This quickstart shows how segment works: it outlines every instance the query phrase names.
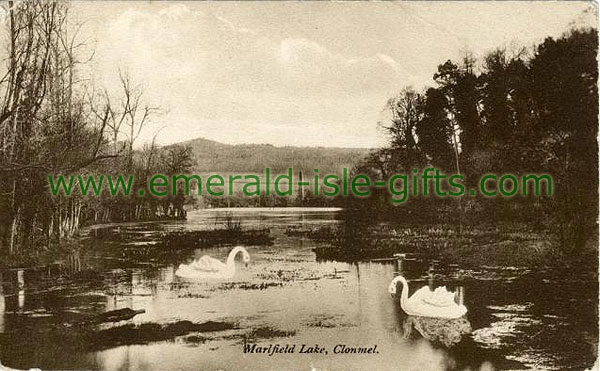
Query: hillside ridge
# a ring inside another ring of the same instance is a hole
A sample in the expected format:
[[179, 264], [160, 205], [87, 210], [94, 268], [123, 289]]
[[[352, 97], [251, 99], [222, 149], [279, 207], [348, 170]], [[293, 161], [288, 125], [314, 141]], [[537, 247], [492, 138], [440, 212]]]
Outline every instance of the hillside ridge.
[[345, 167], [350, 169], [361, 159], [365, 157], [372, 149], [366, 148], [338, 147], [284, 146], [277, 146], [270, 144], [257, 144], [253, 143], [241, 144], [227, 144], [200, 137], [171, 145], [180, 145], [189, 146], [192, 150], [195, 162], [194, 171], [198, 173], [213, 172], [263, 172], [268, 167], [275, 172], [282, 172], [291, 167], [297, 170], [312, 171], [317, 168], [321, 171], [334, 173]]

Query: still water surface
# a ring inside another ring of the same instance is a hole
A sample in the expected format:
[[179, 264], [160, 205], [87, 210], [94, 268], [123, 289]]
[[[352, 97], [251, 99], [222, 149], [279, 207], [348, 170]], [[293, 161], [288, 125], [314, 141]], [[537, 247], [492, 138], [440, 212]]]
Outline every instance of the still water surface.
[[[275, 238], [273, 246], [247, 247], [252, 260], [248, 267], [238, 263], [235, 278], [226, 281], [206, 282], [183, 281], [173, 276], [177, 265], [206, 254], [224, 261], [231, 247], [196, 250], [172, 264], [159, 263], [141, 256], [136, 264], [119, 258], [118, 250], [155, 242], [165, 230], [194, 230], [215, 228], [226, 210], [191, 212], [185, 222], [120, 224], [102, 227], [114, 237], [100, 240], [95, 237], [101, 229], [91, 229], [86, 239], [92, 248], [72, 258], [57, 271], [51, 267], [28, 271], [3, 271], [0, 282], [0, 360], [11, 367], [53, 369], [152, 370], [224, 370], [295, 369], [359, 370], [534, 369], [585, 369], [596, 359], [597, 329], [597, 280], [571, 271], [567, 276], [548, 270], [532, 270], [524, 268], [468, 268], [418, 258], [381, 260], [352, 264], [340, 262], [317, 262], [313, 250], [316, 242], [297, 236], [286, 236], [284, 232], [289, 225], [309, 228], [337, 223], [334, 210], [318, 209], [232, 209], [245, 227], [268, 227]], [[145, 309], [129, 322], [167, 324], [185, 320], [197, 323], [216, 321], [235, 324], [235, 329], [186, 335], [137, 345], [119, 345], [118, 341], [97, 349], [76, 348], [62, 336], [80, 318], [119, 308]], [[409, 279], [411, 293], [424, 285], [446, 285], [470, 309], [465, 320], [444, 323], [406, 316], [386, 288], [397, 272]], [[260, 345], [297, 345], [294, 354], [243, 354], [244, 341]], [[334, 354], [343, 345], [350, 347], [378, 347], [373, 355]], [[298, 354], [301, 344], [325, 348], [328, 354]], [[110, 249], [93, 247], [110, 243]]]

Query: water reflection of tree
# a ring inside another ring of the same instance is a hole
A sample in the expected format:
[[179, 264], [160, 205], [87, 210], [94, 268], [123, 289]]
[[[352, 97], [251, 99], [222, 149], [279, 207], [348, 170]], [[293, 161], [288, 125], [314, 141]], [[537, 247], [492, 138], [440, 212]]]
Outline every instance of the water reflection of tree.
[[371, 212], [362, 213], [355, 210], [345, 210], [341, 216], [341, 222], [332, 234], [328, 248], [317, 249], [317, 258], [322, 259], [334, 258], [337, 260], [356, 261], [368, 254], [372, 253], [377, 247], [379, 241], [375, 229], [377, 225], [376, 218]]
[[0, 333], [4, 333], [4, 317], [6, 309], [6, 302], [4, 292], [2, 276], [2, 273], [0, 273]]

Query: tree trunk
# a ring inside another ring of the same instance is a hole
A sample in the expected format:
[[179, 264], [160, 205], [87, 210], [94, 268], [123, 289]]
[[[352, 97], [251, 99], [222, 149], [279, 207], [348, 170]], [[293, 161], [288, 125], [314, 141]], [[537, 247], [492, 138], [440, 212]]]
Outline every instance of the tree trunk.
[[21, 209], [19, 208], [13, 218], [13, 223], [12, 221], [11, 229], [9, 247], [9, 252], [12, 254], [17, 251], [17, 244], [18, 240], [17, 235], [18, 233], [21, 216]]

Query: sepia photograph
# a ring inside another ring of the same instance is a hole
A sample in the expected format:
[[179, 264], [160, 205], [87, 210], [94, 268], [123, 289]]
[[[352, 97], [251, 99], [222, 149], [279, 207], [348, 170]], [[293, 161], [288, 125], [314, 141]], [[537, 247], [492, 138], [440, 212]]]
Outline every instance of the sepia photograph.
[[388, 371], [599, 370], [599, 206], [598, 2], [587, 1], [146, 1], [4, 0], [0, 2], [0, 371], [45, 370], [165, 371], [170, 370], [233, 370]]

